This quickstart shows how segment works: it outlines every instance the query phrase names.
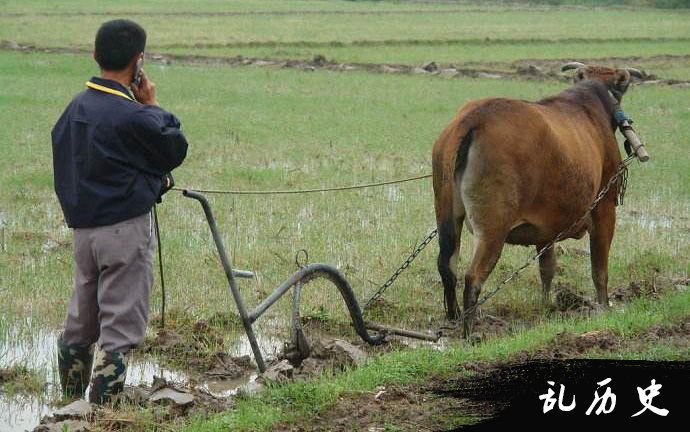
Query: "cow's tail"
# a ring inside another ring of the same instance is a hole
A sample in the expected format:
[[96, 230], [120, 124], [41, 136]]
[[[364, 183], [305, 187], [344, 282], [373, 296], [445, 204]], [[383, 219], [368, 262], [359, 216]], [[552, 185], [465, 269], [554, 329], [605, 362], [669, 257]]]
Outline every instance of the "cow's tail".
[[465, 215], [456, 215], [456, 208], [462, 207], [453, 202], [459, 195], [456, 190], [456, 176], [461, 175], [466, 166], [469, 149], [474, 137], [474, 128], [463, 125], [462, 121], [445, 130], [435, 145], [432, 164], [433, 168], [433, 182], [435, 198], [435, 205], [439, 242], [438, 268], [444, 287], [444, 296], [447, 315], [451, 319], [457, 318], [458, 309], [455, 290], [457, 280], [455, 262], [450, 259], [458, 251], [461, 226], [458, 222], [458, 218]]

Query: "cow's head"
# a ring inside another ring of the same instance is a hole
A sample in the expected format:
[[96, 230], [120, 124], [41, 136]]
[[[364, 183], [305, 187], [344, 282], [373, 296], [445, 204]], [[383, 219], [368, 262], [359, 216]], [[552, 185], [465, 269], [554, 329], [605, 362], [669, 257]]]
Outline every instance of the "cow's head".
[[643, 78], [642, 74], [639, 70], [632, 68], [627, 68], [617, 69], [593, 65], [587, 65], [577, 62], [571, 62], [566, 64], [562, 67], [561, 71], [575, 70], [574, 79], [575, 84], [588, 80], [596, 80], [602, 82], [610, 91], [619, 103], [623, 95], [627, 90], [632, 77]]

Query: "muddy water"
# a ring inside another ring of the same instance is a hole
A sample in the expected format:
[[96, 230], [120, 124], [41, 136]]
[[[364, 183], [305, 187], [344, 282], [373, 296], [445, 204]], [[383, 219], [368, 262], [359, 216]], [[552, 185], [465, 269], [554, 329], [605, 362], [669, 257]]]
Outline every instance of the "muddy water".
[[[7, 367], [12, 365], [21, 364], [45, 374], [46, 381], [51, 383], [53, 375], [53, 361], [55, 346], [56, 336], [48, 332], [32, 332], [27, 335], [22, 334], [17, 328], [11, 328], [6, 334], [0, 346], [0, 367]], [[47, 403], [53, 390], [50, 385], [46, 390], [46, 394], [31, 396], [16, 395], [11, 397], [0, 392], [0, 431], [9, 431], [30, 429], [37, 424], [41, 416], [46, 415], [49, 411]], [[52, 350], [47, 349], [50, 345]]]
[[622, 225], [631, 224], [650, 231], [654, 231], [658, 229], [669, 229], [674, 228], [674, 218], [667, 216], [658, 216], [641, 213], [624, 213], [618, 216], [619, 221]]
[[[17, 395], [9, 396], [0, 392], [0, 432], [32, 430], [40, 421], [42, 417], [50, 414], [54, 408], [51, 403], [59, 398], [59, 380], [57, 374], [57, 358], [56, 347], [58, 331], [36, 330], [22, 332], [16, 327], [10, 329], [0, 341], [0, 367], [8, 367], [14, 365], [23, 365], [44, 375], [47, 386], [44, 393], [36, 395]], [[162, 367], [149, 357], [139, 356], [135, 352], [129, 363], [126, 386], [150, 386], [154, 377], [161, 377], [170, 382], [185, 385], [190, 384], [190, 376], [183, 372]], [[256, 370], [234, 380], [213, 380], [203, 381], [193, 384], [218, 397], [229, 397], [235, 395], [240, 388], [255, 381], [258, 375]], [[241, 336], [231, 347], [229, 352], [232, 356], [251, 355], [251, 348], [246, 336]], [[258, 338], [265, 356], [273, 354], [283, 345], [279, 339], [264, 336]]]
[[[40, 329], [28, 321], [12, 327], [0, 337], [0, 367], [6, 367], [18, 364], [24, 365], [43, 374], [48, 386], [42, 394], [29, 396], [17, 395], [10, 397], [0, 392], [0, 432], [31, 430], [37, 425], [42, 417], [51, 413], [54, 408], [50, 403], [59, 397], [56, 346], [58, 332]], [[255, 381], [258, 375], [256, 371], [249, 372], [244, 376], [231, 380], [210, 380], [199, 382], [182, 371], [171, 370], [160, 365], [151, 358], [136, 355], [130, 360], [126, 384], [130, 386], [147, 386], [152, 383], [154, 376], [161, 377], [170, 382], [188, 386], [192, 380], [195, 386], [203, 389], [218, 397], [230, 397], [236, 394], [239, 389]], [[689, 237], [690, 222], [685, 218], [679, 217], [652, 215], [639, 212], [622, 213], [619, 216], [619, 224], [634, 226], [653, 232], [673, 232], [685, 238]], [[258, 331], [257, 338], [265, 357], [275, 355], [282, 347], [282, 339], [269, 336], [270, 331]], [[252, 355], [251, 348], [246, 336], [242, 336], [231, 345], [228, 353], [232, 356]], [[448, 349], [446, 338], [436, 343], [404, 340], [403, 344], [413, 348], [422, 345], [441, 350]], [[397, 191], [391, 190], [387, 193], [389, 201], [399, 199]], [[287, 323], [272, 322], [269, 327], [287, 328]]]

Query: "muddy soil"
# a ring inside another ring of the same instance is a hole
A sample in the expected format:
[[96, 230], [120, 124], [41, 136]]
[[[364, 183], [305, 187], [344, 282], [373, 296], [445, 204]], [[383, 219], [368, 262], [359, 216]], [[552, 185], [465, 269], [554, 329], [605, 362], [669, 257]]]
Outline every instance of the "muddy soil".
[[[194, 381], [212, 379], [236, 379], [249, 373], [255, 366], [248, 355], [238, 356], [232, 356], [228, 353], [229, 349], [228, 342], [224, 336], [230, 331], [238, 329], [239, 317], [231, 313], [217, 314], [207, 319], [195, 319], [187, 315], [184, 311], [173, 310], [168, 313], [165, 328], [160, 328], [156, 333], [155, 337], [146, 339], [139, 351], [156, 357], [164, 364], [176, 369], [184, 370]], [[153, 320], [153, 326], [161, 325], [160, 316]]]
[[[471, 417], [459, 416], [455, 418], [450, 413], [482, 412], [489, 416], [493, 411], [490, 407], [468, 400], [438, 396], [433, 390], [433, 385], [425, 388], [403, 387], [381, 387], [374, 392], [361, 395], [354, 395], [341, 398], [335, 407], [328, 411], [315, 416], [308, 421], [288, 424], [280, 424], [273, 428], [277, 431], [376, 431], [392, 430], [413, 431], [429, 431], [448, 430], [477, 420]], [[385, 426], [393, 426], [388, 430]]]
[[35, 370], [22, 365], [16, 365], [11, 367], [4, 367], [0, 368], [0, 395], [7, 393], [17, 396], [30, 395], [43, 392], [47, 385], [44, 378], [39, 372]]
[[520, 353], [509, 361], [493, 363], [479, 362], [468, 362], [459, 366], [458, 374], [444, 379], [432, 379], [423, 384], [386, 388], [382, 387], [371, 393], [350, 395], [340, 398], [334, 407], [312, 418], [289, 424], [282, 424], [275, 430], [286, 431], [339, 431], [362, 430], [376, 431], [393, 430], [415, 431], [422, 430], [450, 430], [491, 418], [507, 407], [517, 391], [525, 388], [522, 383], [528, 381], [528, 377], [542, 376], [551, 369], [554, 362], [581, 357], [597, 352], [614, 352], [626, 349], [640, 348], [662, 339], [671, 340], [678, 345], [690, 349], [690, 315], [670, 326], [656, 326], [629, 338], [622, 338], [607, 330], [587, 332], [579, 335], [568, 333], [558, 335], [549, 345], [535, 353]]
[[[52, 415], [43, 418], [40, 425], [35, 428], [34, 432], [45, 432], [62, 431], [66, 427], [70, 430], [101, 430], [110, 431], [147, 430], [163, 423], [167, 425], [181, 424], [188, 416], [208, 416], [231, 409], [234, 405], [232, 399], [216, 397], [198, 388], [192, 388], [169, 382], [163, 379], [155, 379], [151, 386], [129, 387], [113, 401], [111, 405], [97, 407], [81, 400], [54, 411]], [[146, 411], [155, 414], [153, 422], [145, 416], [135, 414]]]
[[[191, 338], [186, 338], [174, 330], [167, 329], [158, 331], [156, 337], [145, 345], [142, 350], [159, 358], [164, 362], [176, 368], [191, 372], [207, 378], [233, 379], [241, 376], [254, 368], [249, 356], [233, 357], [223, 350], [224, 339], [215, 333], [204, 321], [195, 327], [199, 330], [198, 334]], [[209, 352], [208, 347], [213, 347]]]
[[[512, 376], [510, 370], [522, 370], [530, 361], [546, 362], [585, 357], [597, 353], [612, 353], [617, 351], [642, 349], [652, 343], [662, 340], [669, 341], [679, 347], [690, 349], [690, 316], [670, 326], [656, 326], [630, 338], [623, 338], [608, 330], [593, 331], [581, 334], [565, 333], [557, 335], [551, 343], [536, 352], [520, 352], [509, 361], [496, 363], [470, 362], [461, 365], [459, 374], [448, 380], [433, 380], [426, 384], [401, 387], [379, 388], [373, 393], [350, 395], [340, 398], [335, 406], [313, 418], [279, 426], [276, 430], [289, 431], [362, 430], [383, 431], [388, 426], [398, 430], [446, 430], [474, 423], [493, 416], [504, 407], [502, 399], [494, 396], [490, 402], [485, 398], [448, 396], [449, 383], [454, 383], [456, 388], [473, 388], [476, 393], [497, 377]], [[652, 296], [661, 291], [687, 286], [689, 280], [682, 278], [650, 278], [654, 281], [635, 281], [614, 290], [615, 301], [624, 302], [640, 296]], [[573, 298], [562, 308], [561, 315], [590, 313], [598, 307], [578, 293], [573, 287], [565, 285], [559, 288]], [[500, 318], [484, 315], [478, 319], [475, 330], [486, 338], [510, 331], [509, 323]], [[444, 331], [445, 336], [460, 337], [461, 333], [457, 327], [448, 326]], [[475, 377], [468, 380], [467, 373]]]
[[[372, 73], [438, 76], [449, 78], [484, 78], [502, 80], [513, 80], [517, 79], [538, 81], [553, 80], [569, 82], [570, 78], [559, 71], [566, 59], [548, 60], [521, 60], [504, 64], [438, 64], [432, 60], [420, 65], [409, 65], [382, 63], [344, 63], [330, 60], [319, 54], [308, 60], [247, 57], [241, 55], [230, 57], [152, 53], [149, 58], [153, 62], [168, 64], [226, 65], [233, 67], [246, 66], [295, 69], [307, 71], [325, 70], [337, 72], [363, 71]], [[30, 45], [22, 45], [15, 42], [2, 40], [0, 44], [0, 49], [25, 52], [85, 54], [91, 52], [81, 48], [43, 48]], [[644, 78], [637, 83], [648, 85], [668, 85], [685, 87], [690, 86], [690, 80], [664, 79], [652, 74], [642, 71]], [[594, 59], [591, 61], [600, 64], [617, 63], [628, 58], [616, 57], [608, 59]], [[675, 59], [686, 60], [688, 56], [662, 56]]]
[[[502, 80], [560, 81], [569, 82], [571, 78], [560, 72], [560, 68], [567, 60], [518, 61], [504, 64], [440, 64], [432, 61], [419, 65], [412, 65], [385, 63], [346, 63], [330, 60], [321, 55], [316, 55], [310, 60], [304, 60], [246, 57], [242, 56], [226, 57], [168, 54], [152, 54], [152, 60], [167, 64], [179, 63], [184, 64], [223, 64], [231, 66], [250, 66], [297, 69], [307, 71], [324, 70], [338, 72], [363, 71], [373, 73], [436, 76], [447, 78], [482, 78]], [[665, 79], [642, 70], [643, 78], [638, 83], [649, 85], [663, 85], [686, 86], [690, 85], [690, 80]], [[598, 64], [616, 63], [611, 59], [595, 59], [591, 61]]]
[[[234, 394], [258, 392], [264, 384], [274, 382], [282, 383], [319, 376], [328, 371], [336, 371], [363, 365], [369, 358], [391, 350], [413, 349], [416, 345], [393, 336], [389, 343], [378, 347], [370, 347], [357, 338], [348, 326], [311, 317], [304, 318], [303, 323], [311, 350], [311, 356], [305, 360], [296, 362], [286, 354], [289, 344], [274, 357], [267, 356], [269, 371], [261, 376], [257, 373], [255, 364], [249, 356], [231, 356], [224, 335], [229, 328], [237, 326], [237, 318], [233, 315], [196, 319], [180, 311], [171, 311], [166, 322], [166, 328], [147, 340], [141, 351], [153, 356], [157, 362], [185, 371], [185, 381], [157, 379], [150, 385], [140, 384], [135, 387], [128, 387], [120, 408], [95, 410], [87, 419], [90, 426], [110, 430], [145, 430], [141, 416], [137, 417], [133, 412], [152, 411], [167, 424], [181, 423], [189, 415], [209, 415], [232, 408]], [[394, 424], [403, 430], [449, 429], [491, 416], [500, 405], [491, 406], [463, 398], [447, 398], [437, 393], [438, 385], [433, 382], [420, 386], [381, 388], [371, 394], [348, 395], [340, 399], [333, 409], [323, 413], [308, 424], [281, 425], [279, 430], [344, 430], [376, 428], [385, 423]], [[535, 352], [519, 352], [507, 363], [492, 363], [470, 362], [460, 366], [461, 375], [470, 374], [483, 375], [511, 364], [539, 360], [557, 360], [579, 358], [596, 353], [609, 353], [624, 350], [640, 350], [659, 341], [669, 342], [681, 349], [690, 349], [690, 316], [672, 325], [656, 326], [631, 338], [624, 338], [607, 330], [594, 331], [582, 334], [563, 333], [558, 335], [545, 347]], [[652, 297], [666, 290], [685, 289], [690, 281], [686, 278], [653, 277], [646, 280], [634, 281], [613, 290], [612, 301], [625, 302], [640, 296]], [[475, 326], [475, 339], [484, 340], [509, 333], [517, 327], [530, 327], [532, 322], [512, 320], [510, 312], [498, 315], [480, 313]], [[557, 288], [577, 300], [551, 312], [564, 315], [593, 313], [598, 307], [571, 286], [564, 285]], [[458, 339], [462, 337], [462, 326], [446, 324], [440, 328], [445, 338]], [[150, 400], [160, 389], [170, 393], [172, 398], [161, 401]], [[47, 427], [74, 418], [45, 419]], [[347, 340], [327, 337], [335, 331], [347, 336]], [[210, 383], [217, 383], [225, 392], [213, 392]], [[13, 378], [3, 372], [0, 381]]]
[[[258, 373], [255, 362], [248, 356], [230, 356], [227, 340], [221, 336], [238, 323], [235, 315], [217, 316], [206, 319], [195, 319], [183, 311], [173, 310], [167, 316], [165, 329], [158, 331], [154, 337], [149, 337], [137, 352], [156, 359], [158, 363], [176, 370], [184, 371], [184, 379], [166, 380], [155, 376], [152, 385], [126, 386], [123, 394], [117, 398], [115, 406], [95, 407], [84, 402], [77, 412], [67, 415], [60, 414], [45, 416], [35, 431], [60, 431], [64, 426], [78, 430], [148, 430], [152, 425], [146, 423], [147, 413], [155, 413], [156, 424], [176, 425], [190, 416], [209, 416], [232, 408], [235, 395], [243, 393], [250, 394], [260, 390], [266, 383], [283, 383], [298, 379], [307, 379], [332, 371], [361, 366], [372, 356], [394, 349], [403, 349], [407, 346], [395, 339], [382, 347], [369, 347], [359, 340], [348, 341], [324, 336], [320, 329], [321, 320], [305, 319], [305, 327], [311, 350], [310, 358], [291, 364], [285, 358], [285, 353], [279, 351], [275, 357], [266, 356], [268, 371], [262, 375]], [[352, 334], [352, 329], [328, 322], [326, 326], [329, 330], [339, 329]], [[152, 321], [153, 326], [160, 324], [160, 317]]]
[[18, 378], [19, 374], [16, 370], [9, 368], [0, 368], [0, 386], [7, 382], [10, 382]]

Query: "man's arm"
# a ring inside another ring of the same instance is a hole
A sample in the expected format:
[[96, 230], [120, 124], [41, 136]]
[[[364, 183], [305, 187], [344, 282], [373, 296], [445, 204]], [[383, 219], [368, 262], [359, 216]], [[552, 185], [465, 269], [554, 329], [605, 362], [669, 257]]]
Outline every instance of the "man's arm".
[[129, 138], [133, 141], [137, 151], [141, 151], [148, 162], [148, 166], [140, 168], [161, 176], [167, 175], [175, 168], [180, 165], [186, 156], [188, 144], [180, 129], [180, 121], [172, 114], [167, 112], [159, 107], [156, 97], [155, 83], [148, 79], [146, 73], [142, 69], [140, 84], [132, 84], [133, 94], [142, 105], [140, 109], [135, 112], [130, 122]]
[[144, 171], [149, 171], [160, 176], [167, 174], [180, 165], [186, 156], [188, 145], [186, 138], [180, 129], [180, 122], [173, 114], [169, 113], [158, 107], [144, 106], [132, 115], [129, 131], [130, 145], [134, 146], [135, 150], [143, 154], [147, 162], [147, 167], [141, 167]]

